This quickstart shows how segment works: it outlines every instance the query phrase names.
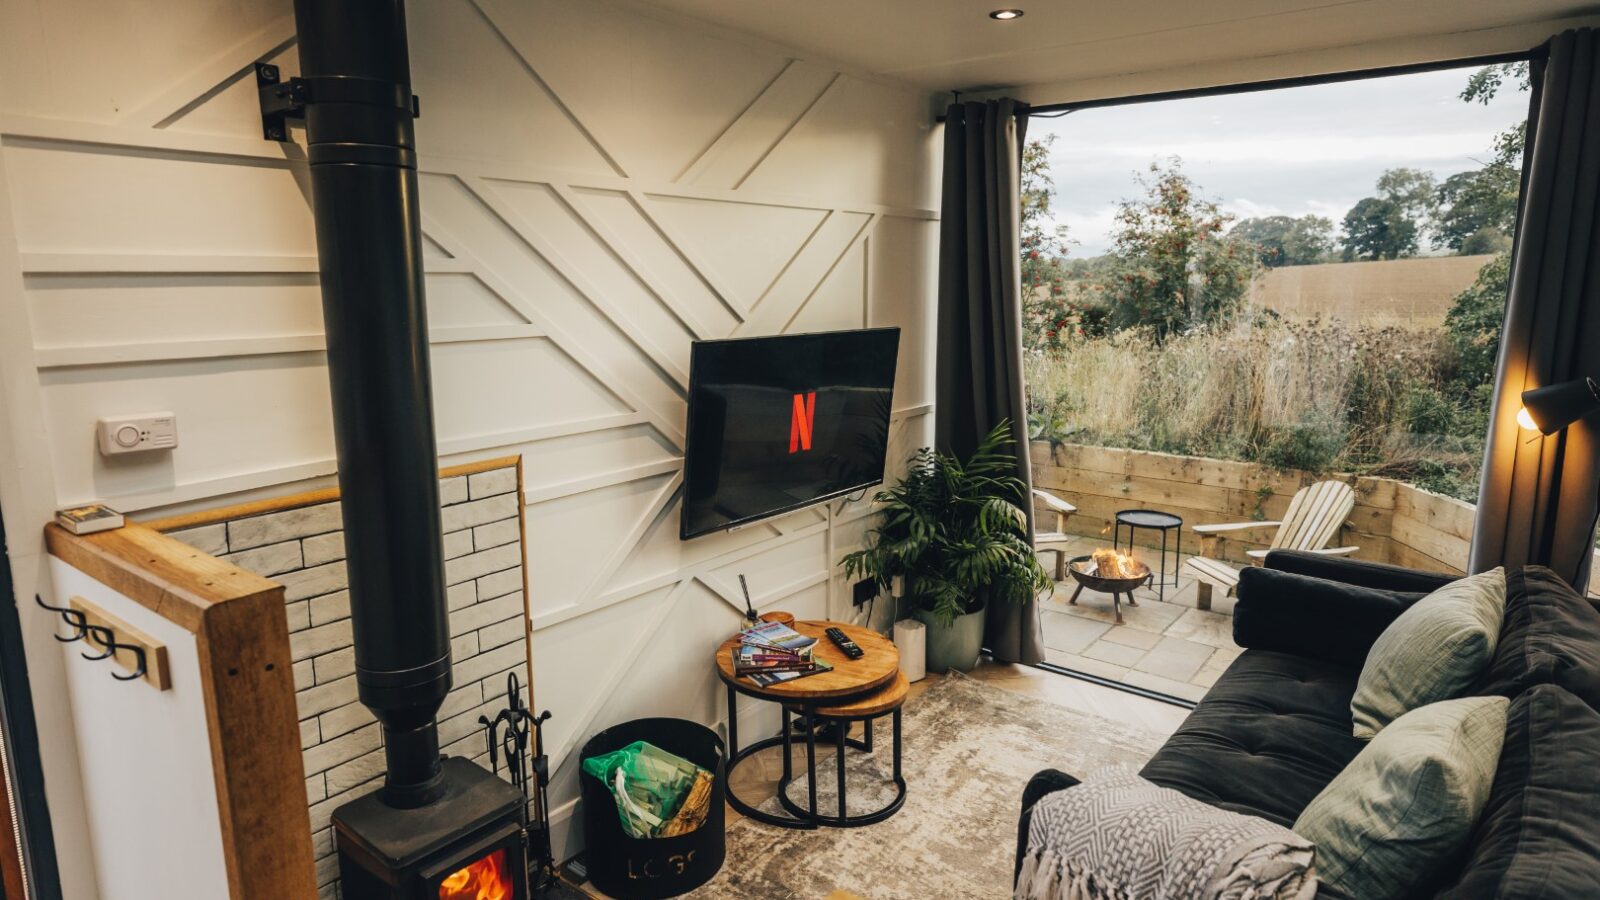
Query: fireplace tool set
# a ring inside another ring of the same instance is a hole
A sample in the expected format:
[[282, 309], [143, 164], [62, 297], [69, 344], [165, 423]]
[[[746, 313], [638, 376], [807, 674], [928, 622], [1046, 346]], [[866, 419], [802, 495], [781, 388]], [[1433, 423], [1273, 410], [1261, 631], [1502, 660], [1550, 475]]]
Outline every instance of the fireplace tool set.
[[[535, 866], [531, 890], [536, 897], [558, 882], [549, 829], [548, 803], [546, 790], [549, 782], [548, 758], [544, 750], [542, 726], [552, 715], [547, 709], [535, 717], [523, 703], [518, 675], [514, 671], [507, 676], [507, 705], [493, 720], [481, 715], [478, 721], [484, 727], [491, 772], [498, 774], [499, 760], [503, 753], [511, 784], [521, 790], [524, 800], [522, 807], [522, 823], [529, 854]], [[530, 763], [536, 791], [537, 812], [535, 821], [530, 823], [527, 816]], [[529, 755], [530, 731], [533, 741], [531, 761]]]

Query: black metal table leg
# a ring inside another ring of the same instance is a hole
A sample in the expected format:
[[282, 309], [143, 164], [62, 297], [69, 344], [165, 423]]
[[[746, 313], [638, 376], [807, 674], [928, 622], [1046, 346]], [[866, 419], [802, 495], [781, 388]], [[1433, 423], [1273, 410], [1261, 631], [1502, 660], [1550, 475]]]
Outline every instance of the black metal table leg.
[[807, 778], [809, 793], [809, 808], [810, 820], [815, 824], [818, 820], [817, 793], [815, 720], [808, 712], [805, 717], [805, 723], [807, 738]]
[[783, 783], [792, 780], [792, 746], [790, 712], [788, 708], [780, 705], [782, 710], [781, 715], [782, 731], [781, 729], [783, 758], [782, 763]]
[[728, 753], [730, 760], [738, 757], [737, 720], [737, 693], [731, 685], [727, 687], [728, 715]]
[[865, 739], [864, 744], [864, 751], [870, 754], [873, 752], [873, 719], [867, 719], [864, 724]]
[[1164, 593], [1167, 578], [1166, 574], [1167, 554], [1168, 529], [1161, 529], [1162, 539], [1160, 566], [1159, 600], [1164, 603]]
[[846, 794], [846, 741], [849, 729], [849, 722], [837, 722], [837, 768], [838, 811], [840, 819], [845, 819], [847, 815]]
[[903, 782], [902, 773], [902, 722], [901, 709], [897, 708], [892, 712], [893, 744], [893, 777], [896, 782]]

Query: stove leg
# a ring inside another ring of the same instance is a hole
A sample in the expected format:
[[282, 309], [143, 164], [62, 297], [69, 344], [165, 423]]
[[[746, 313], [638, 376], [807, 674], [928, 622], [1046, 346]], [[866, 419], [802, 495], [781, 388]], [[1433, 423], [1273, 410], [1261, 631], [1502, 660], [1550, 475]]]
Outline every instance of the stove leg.
[[1080, 583], [1068, 601], [1068, 605], [1076, 605], [1079, 596], [1084, 589], [1084, 585]]
[[1119, 625], [1124, 624], [1123, 616], [1120, 607], [1120, 601], [1121, 595], [1116, 592], [1112, 593], [1113, 598], [1115, 618], [1115, 622]]

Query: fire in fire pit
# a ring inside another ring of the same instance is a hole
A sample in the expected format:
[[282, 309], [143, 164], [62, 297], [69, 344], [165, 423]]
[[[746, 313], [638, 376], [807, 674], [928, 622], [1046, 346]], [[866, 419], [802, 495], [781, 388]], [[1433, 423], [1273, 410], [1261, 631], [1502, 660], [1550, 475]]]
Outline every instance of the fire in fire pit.
[[1130, 555], [1124, 554], [1112, 549], [1100, 548], [1091, 553], [1092, 570], [1085, 572], [1103, 579], [1119, 579], [1134, 578], [1141, 579], [1149, 573], [1149, 569]]
[[1127, 555], [1102, 547], [1088, 556], [1078, 557], [1070, 561], [1068, 570], [1079, 585], [1067, 603], [1075, 605], [1084, 588], [1112, 595], [1115, 621], [1122, 625], [1121, 599], [1124, 594], [1130, 606], [1138, 606], [1132, 591], [1148, 581], [1151, 575], [1149, 567]]
[[440, 883], [439, 900], [514, 900], [514, 886], [506, 871], [504, 847], [449, 875]]

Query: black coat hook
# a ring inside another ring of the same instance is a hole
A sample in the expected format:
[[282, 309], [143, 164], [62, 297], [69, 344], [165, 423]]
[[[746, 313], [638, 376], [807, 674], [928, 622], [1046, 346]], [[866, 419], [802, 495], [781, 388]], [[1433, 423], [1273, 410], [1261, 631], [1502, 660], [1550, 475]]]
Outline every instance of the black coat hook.
[[98, 654], [87, 652], [80, 653], [85, 660], [96, 661], [114, 657], [120, 649], [132, 652], [135, 659], [135, 669], [125, 676], [114, 671], [110, 674], [118, 681], [132, 681], [144, 678], [148, 670], [148, 661], [145, 647], [117, 641], [115, 632], [111, 628], [101, 625], [90, 624], [82, 611], [68, 607], [57, 607], [45, 602], [40, 595], [35, 594], [35, 599], [38, 606], [56, 613], [73, 629], [74, 633], [71, 637], [63, 637], [58, 634], [51, 635], [58, 641], [68, 643], [89, 639], [87, 643], [104, 648], [104, 652]]
[[71, 637], [63, 637], [58, 634], [52, 635], [56, 640], [65, 643], [70, 643], [82, 640], [87, 636], [89, 627], [86, 616], [80, 611], [69, 607], [57, 607], [45, 602], [40, 595], [36, 594], [35, 598], [37, 605], [47, 610], [58, 613], [63, 620], [73, 629], [74, 633]]

